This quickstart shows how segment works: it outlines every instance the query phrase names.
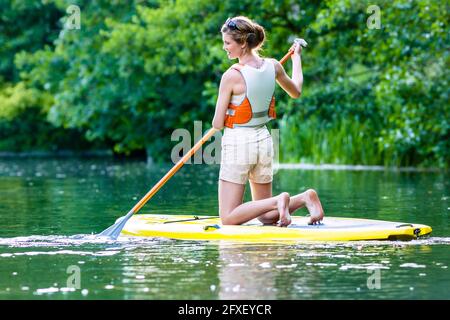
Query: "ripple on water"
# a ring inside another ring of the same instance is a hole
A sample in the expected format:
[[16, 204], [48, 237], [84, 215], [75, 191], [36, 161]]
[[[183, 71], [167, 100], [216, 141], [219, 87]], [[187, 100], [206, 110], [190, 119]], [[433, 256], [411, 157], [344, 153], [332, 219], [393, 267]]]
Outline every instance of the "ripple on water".
[[[89, 256], [104, 257], [117, 255], [122, 252], [144, 247], [151, 247], [155, 245], [155, 242], [161, 243], [161, 239], [150, 238], [120, 237], [116, 240], [111, 239], [94, 235], [75, 235], [73, 236], [36, 236], [5, 238], [0, 238], [0, 248], [3, 247], [3, 252], [0, 253], [0, 258], [13, 258], [21, 256], [48, 256], [69, 255], [82, 257], [83, 256]], [[81, 259], [78, 263], [82, 264], [85, 262]], [[35, 294], [41, 294], [46, 292], [44, 291]], [[42, 250], [36, 250], [38, 248]]]
[[34, 251], [22, 252], [8, 253], [4, 253], [0, 254], [0, 257], [6, 258], [4, 257], [26, 256], [50, 255], [68, 255], [91, 256], [111, 256], [116, 254], [120, 252], [121, 251], [102, 251], [92, 252], [88, 251], [66, 250], [60, 250], [56, 251]]
[[84, 235], [62, 236], [57, 235], [47, 236], [43, 236], [35, 235], [35, 236], [4, 238], [0, 238], [0, 246], [17, 247], [32, 247], [77, 246], [88, 244], [97, 245], [118, 245], [154, 243], [156, 241], [160, 243], [161, 239], [137, 237], [120, 237], [116, 240], [106, 237], [102, 237], [95, 235]]
[[[41, 247], [70, 247], [86, 245], [113, 246], [118, 249], [131, 250], [138, 247], [147, 246], [163, 243], [174, 243], [179, 247], [186, 245], [190, 248], [194, 241], [178, 241], [170, 239], [158, 238], [132, 237], [120, 237], [116, 240], [106, 237], [101, 237], [97, 235], [80, 235], [65, 236], [57, 235], [44, 236], [38, 235], [21, 237], [5, 238], [0, 238], [0, 246], [12, 248]], [[396, 247], [434, 245], [450, 245], [450, 237], [432, 237], [428, 238], [409, 241], [360, 241], [338, 242], [300, 242], [296, 244], [267, 244], [268, 246], [273, 247], [281, 246], [285, 249], [295, 249], [293, 250], [305, 249], [305, 252], [297, 252], [296, 255], [302, 257], [320, 257], [327, 256], [333, 258], [351, 258], [348, 254], [332, 252], [316, 252], [310, 249], [331, 249], [348, 248], [360, 251], [364, 248], [378, 247], [382, 248], [387, 246]], [[253, 245], [252, 243], [238, 244], [230, 242], [229, 246], [236, 248], [242, 245], [246, 247], [246, 250]], [[367, 252], [360, 252], [356, 255], [376, 255], [379, 253]], [[4, 253], [2, 257], [9, 257], [10, 253]], [[188, 261], [191, 263], [198, 263], [198, 261]], [[257, 244], [258, 248], [265, 244]], [[63, 250], [59, 253], [69, 253]], [[220, 246], [225, 243], [220, 242]], [[115, 248], [109, 248], [108, 250], [112, 250]], [[204, 244], [209, 242], [200, 242]], [[225, 244], [226, 249], [228, 244]], [[217, 243], [213, 241], [212, 244]]]
[[375, 270], [378, 269], [390, 269], [389, 267], [381, 264], [373, 263], [367, 263], [365, 264], [346, 264], [340, 267], [339, 270], [359, 269]]
[[407, 268], [426, 268], [426, 266], [424, 265], [413, 263], [403, 263], [405, 264], [401, 264], [400, 267]]

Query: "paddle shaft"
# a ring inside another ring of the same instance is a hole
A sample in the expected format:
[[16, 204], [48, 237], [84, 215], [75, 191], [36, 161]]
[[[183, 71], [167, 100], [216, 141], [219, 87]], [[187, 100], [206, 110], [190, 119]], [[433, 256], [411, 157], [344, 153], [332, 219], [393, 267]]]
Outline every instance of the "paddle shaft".
[[289, 58], [293, 53], [295, 51], [292, 49], [290, 49], [280, 61], [281, 64], [284, 64]]
[[[211, 128], [202, 138], [202, 139], [198, 141], [190, 151], [180, 159], [172, 169], [162, 178], [160, 180], [140, 201], [131, 209], [131, 212], [136, 213], [145, 205], [147, 201], [151, 199], [168, 180], [175, 174], [204, 143], [212, 137], [217, 130], [216, 128]], [[293, 53], [293, 50], [289, 50], [286, 54], [280, 61], [281, 64], [284, 64]]]
[[148, 200], [152, 198], [155, 193], [176, 173], [202, 145], [213, 136], [216, 131], [219, 131], [215, 128], [211, 128], [194, 146], [188, 153], [184, 155], [166, 175], [143, 197], [131, 210], [133, 213], [137, 213], [145, 204]]

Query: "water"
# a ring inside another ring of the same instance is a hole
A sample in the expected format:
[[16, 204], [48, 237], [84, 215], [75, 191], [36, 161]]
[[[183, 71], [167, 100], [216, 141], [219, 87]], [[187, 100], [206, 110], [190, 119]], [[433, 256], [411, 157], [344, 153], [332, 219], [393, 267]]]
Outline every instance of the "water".
[[[119, 162], [96, 160], [0, 160], [0, 299], [449, 299], [450, 275], [449, 183], [448, 174], [432, 172], [396, 172], [293, 170], [281, 170], [275, 175], [274, 192], [287, 191], [294, 194], [312, 187], [319, 192], [326, 215], [422, 223], [433, 227], [432, 238], [407, 242], [354, 242], [302, 243], [285, 245], [184, 241], [165, 239], [120, 238], [116, 241], [99, 239], [92, 236], [114, 223], [115, 219], [123, 215], [170, 169], [171, 165], [151, 167], [141, 162]], [[213, 215], [217, 213], [217, 166], [191, 165], [181, 169], [141, 211], [145, 213]], [[298, 214], [307, 214], [303, 208]], [[246, 200], [251, 198], [247, 189]]]

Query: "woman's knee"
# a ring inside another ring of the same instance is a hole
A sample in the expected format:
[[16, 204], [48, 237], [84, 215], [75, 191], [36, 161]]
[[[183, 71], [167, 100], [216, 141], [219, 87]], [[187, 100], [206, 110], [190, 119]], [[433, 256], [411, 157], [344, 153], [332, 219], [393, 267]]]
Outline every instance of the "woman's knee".
[[237, 223], [233, 217], [229, 214], [223, 215], [221, 213], [221, 219], [222, 225], [237, 225], [240, 223]]

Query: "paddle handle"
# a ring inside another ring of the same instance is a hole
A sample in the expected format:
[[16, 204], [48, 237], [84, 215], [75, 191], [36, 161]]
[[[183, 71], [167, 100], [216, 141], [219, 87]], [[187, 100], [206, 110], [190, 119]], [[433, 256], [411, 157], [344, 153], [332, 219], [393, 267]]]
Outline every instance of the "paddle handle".
[[197, 142], [189, 152], [184, 155], [164, 177], [160, 179], [160, 180], [131, 210], [133, 213], [137, 213], [145, 204], [148, 200], [152, 198], [154, 194], [156, 194], [163, 185], [176, 173], [202, 145], [214, 135], [217, 129], [213, 127]]

